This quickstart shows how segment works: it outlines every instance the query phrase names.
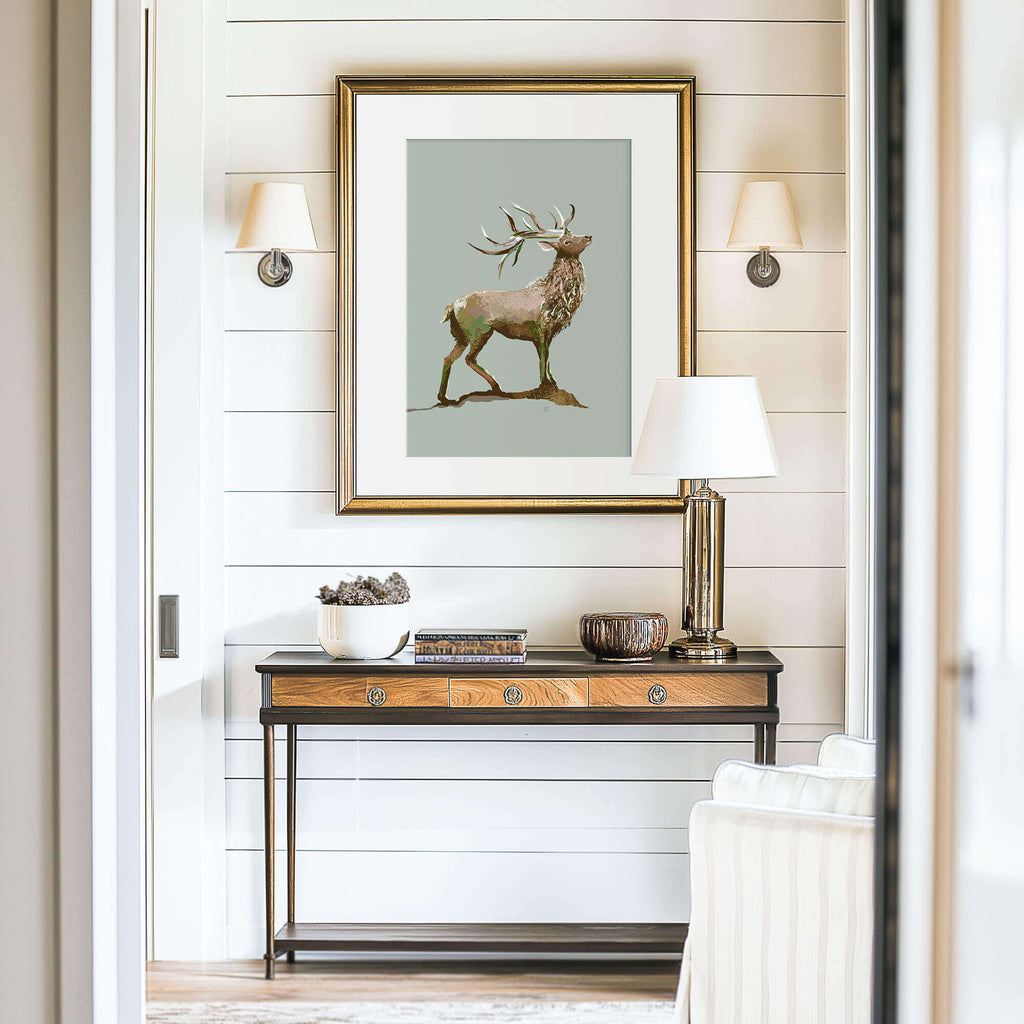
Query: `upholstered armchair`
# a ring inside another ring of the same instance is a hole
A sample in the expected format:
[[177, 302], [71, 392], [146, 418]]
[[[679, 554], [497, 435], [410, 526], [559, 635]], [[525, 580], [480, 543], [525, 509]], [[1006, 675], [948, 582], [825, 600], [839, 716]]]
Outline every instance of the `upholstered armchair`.
[[873, 916], [874, 743], [852, 737], [833, 734], [821, 743], [817, 764], [775, 767], [736, 761], [723, 762], [714, 775], [711, 800], [695, 804], [689, 820], [691, 910], [676, 1007], [676, 1024], [870, 1024]]

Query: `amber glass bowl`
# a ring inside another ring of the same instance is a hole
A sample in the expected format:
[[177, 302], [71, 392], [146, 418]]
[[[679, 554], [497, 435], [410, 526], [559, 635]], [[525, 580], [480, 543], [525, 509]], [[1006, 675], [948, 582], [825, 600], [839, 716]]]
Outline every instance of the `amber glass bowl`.
[[580, 639], [583, 647], [601, 661], [637, 662], [650, 660], [664, 645], [667, 638], [668, 620], [664, 614], [652, 612], [603, 612], [583, 614], [579, 623]]

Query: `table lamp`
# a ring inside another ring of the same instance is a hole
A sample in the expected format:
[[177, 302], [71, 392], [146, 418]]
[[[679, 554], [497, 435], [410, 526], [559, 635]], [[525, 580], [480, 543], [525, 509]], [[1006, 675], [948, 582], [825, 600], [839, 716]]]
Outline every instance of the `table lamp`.
[[633, 474], [670, 476], [693, 481], [683, 511], [683, 635], [670, 645], [670, 653], [678, 657], [713, 660], [735, 656], [736, 644], [717, 634], [723, 627], [725, 499], [709, 486], [709, 478], [744, 478], [777, 476], [778, 472], [773, 440], [756, 378], [750, 376], [657, 378], [631, 469]]
[[318, 251], [303, 185], [298, 183], [278, 182], [260, 182], [253, 184], [247, 209], [235, 248], [241, 250], [251, 250], [267, 252], [257, 267], [261, 282], [270, 287], [280, 287], [289, 281], [292, 275], [292, 262], [283, 250], [307, 252]]

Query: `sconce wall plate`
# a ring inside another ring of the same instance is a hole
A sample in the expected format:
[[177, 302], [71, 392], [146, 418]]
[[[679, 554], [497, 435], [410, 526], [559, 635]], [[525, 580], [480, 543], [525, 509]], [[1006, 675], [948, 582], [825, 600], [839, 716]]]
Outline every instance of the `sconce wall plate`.
[[746, 270], [749, 281], [757, 287], [766, 288], [776, 283], [780, 276], [781, 270], [778, 260], [766, 250], [762, 251], [752, 256], [748, 262]]
[[279, 287], [287, 283], [292, 275], [293, 266], [291, 261], [287, 255], [279, 250], [275, 250], [266, 254], [260, 261], [258, 268], [258, 275], [262, 283], [271, 287]]

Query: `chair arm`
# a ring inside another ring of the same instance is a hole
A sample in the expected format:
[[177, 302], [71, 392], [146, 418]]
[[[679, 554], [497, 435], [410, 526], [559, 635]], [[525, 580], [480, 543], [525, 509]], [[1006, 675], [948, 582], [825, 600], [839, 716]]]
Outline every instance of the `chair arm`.
[[844, 734], [835, 733], [825, 737], [819, 747], [818, 763], [822, 766], [830, 767], [872, 775], [876, 773], [876, 750], [874, 741]]
[[693, 807], [689, 827], [691, 914], [676, 1012], [679, 1024], [721, 1024], [728, 1021], [755, 1021], [761, 1024], [791, 1024], [795, 1021], [821, 1021], [830, 1024], [870, 1024], [873, 909], [873, 818], [703, 801]]
[[718, 766], [712, 782], [713, 800], [747, 805], [861, 816], [872, 816], [875, 806], [874, 777], [855, 772], [815, 765], [773, 766], [728, 759]]

